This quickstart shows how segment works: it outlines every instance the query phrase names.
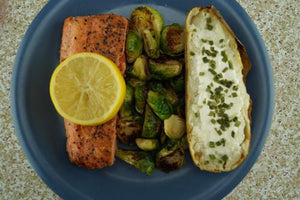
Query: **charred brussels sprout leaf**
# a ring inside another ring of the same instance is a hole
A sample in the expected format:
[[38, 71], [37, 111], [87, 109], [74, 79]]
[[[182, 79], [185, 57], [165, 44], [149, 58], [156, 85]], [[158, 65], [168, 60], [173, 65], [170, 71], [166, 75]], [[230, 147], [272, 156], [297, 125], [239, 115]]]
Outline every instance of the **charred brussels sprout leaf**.
[[159, 131], [161, 126], [162, 122], [153, 112], [149, 106], [150, 105], [146, 105], [145, 110], [145, 115], [144, 122], [143, 126], [142, 137], [147, 138], [155, 138]]
[[154, 58], [158, 58], [159, 56], [159, 50], [160, 34], [162, 29], [163, 23], [163, 18], [161, 14], [156, 10], [147, 6], [139, 6], [132, 11], [130, 18], [130, 29], [137, 33], [139, 36], [143, 38], [145, 50], [148, 56]]
[[163, 52], [168, 55], [171, 56], [177, 56], [183, 54], [185, 45], [184, 29], [181, 25], [177, 24], [173, 24], [163, 27], [161, 34], [161, 37], [160, 44]]
[[148, 69], [148, 64], [147, 57], [142, 55], [137, 58], [136, 59], [133, 65], [132, 69], [129, 74], [141, 80], [148, 80], [150, 79], [150, 75]]
[[157, 153], [156, 157], [156, 161], [155, 163], [157, 168], [158, 168], [165, 172], [169, 172], [180, 168], [183, 164], [185, 160], [184, 151], [185, 150], [181, 147], [180, 140], [171, 140], [168, 144]]
[[148, 93], [147, 102], [154, 112], [159, 118], [163, 120], [166, 119], [171, 116], [173, 112], [172, 107], [168, 102], [164, 96], [156, 92], [150, 90]]
[[165, 86], [161, 83], [156, 81], [153, 81], [148, 84], [149, 89], [155, 92], [157, 92], [162, 95], [165, 96], [166, 100], [173, 106], [176, 110], [180, 100], [174, 90], [170, 87], [163, 87]]
[[146, 85], [140, 85], [136, 86], [134, 93], [135, 101], [135, 108], [136, 110], [139, 114], [143, 114], [144, 112], [144, 110], [146, 102], [146, 98], [147, 90]]
[[140, 138], [136, 138], [136, 140], [135, 140], [138, 147], [139, 148], [142, 150], [147, 151], [152, 151], [158, 148], [159, 146], [159, 141], [156, 139], [150, 139]]
[[142, 128], [142, 121], [143, 121], [142, 117], [136, 116], [130, 116], [132, 117], [120, 118], [122, 119], [118, 120], [117, 127], [117, 136], [119, 140], [123, 143], [127, 145], [134, 145], [135, 143], [135, 139], [141, 136]]
[[180, 61], [176, 60], [156, 60], [150, 59], [149, 62], [149, 70], [152, 78], [159, 80], [164, 80], [172, 78], [179, 75], [181, 73], [183, 66], [183, 65]]
[[134, 90], [130, 85], [126, 84], [126, 93], [124, 101], [121, 108], [119, 112], [120, 118], [122, 118], [130, 116], [133, 114], [132, 109]]
[[151, 175], [153, 171], [155, 166], [153, 157], [152, 156], [150, 153], [140, 151], [124, 150], [117, 150], [116, 155], [116, 157], [122, 160], [138, 169], [143, 172], [147, 174], [147, 175]]
[[130, 63], [134, 62], [135, 61], [137, 57], [141, 55], [143, 50], [143, 43], [142, 39], [139, 35], [132, 31], [129, 31], [127, 35], [126, 44], [126, 54], [127, 62]]

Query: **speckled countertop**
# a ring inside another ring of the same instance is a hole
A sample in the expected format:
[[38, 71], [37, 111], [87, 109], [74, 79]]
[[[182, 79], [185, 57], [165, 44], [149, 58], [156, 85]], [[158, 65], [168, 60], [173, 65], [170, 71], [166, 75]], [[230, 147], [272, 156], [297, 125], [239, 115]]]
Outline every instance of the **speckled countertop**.
[[[300, 199], [300, 75], [300, 0], [257, 0], [253, 1], [245, 0], [237, 0], [248, 13], [256, 25], [265, 42], [270, 58], [274, 73], [275, 89], [276, 94], [274, 115], [270, 133], [263, 150], [256, 163], [248, 174], [243, 180], [225, 199]], [[9, 96], [10, 83], [13, 61], [22, 38], [28, 26], [42, 7], [46, 4], [47, 0], [0, 0], [0, 116], [0, 199], [58, 199], [60, 198], [45, 185], [32, 168], [23, 153], [17, 139], [10, 111]]]

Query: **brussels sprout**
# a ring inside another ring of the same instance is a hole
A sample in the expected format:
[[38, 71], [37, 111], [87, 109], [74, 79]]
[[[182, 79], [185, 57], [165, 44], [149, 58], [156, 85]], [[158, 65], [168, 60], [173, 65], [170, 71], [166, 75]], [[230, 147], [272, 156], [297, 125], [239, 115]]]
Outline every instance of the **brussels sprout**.
[[183, 26], [182, 26], [178, 24], [172, 24], [170, 25], [164, 26], [162, 30], [161, 35], [160, 43], [162, 51], [166, 54], [170, 56], [177, 56], [183, 54], [185, 45], [184, 29]]
[[149, 89], [160, 94], [165, 96], [167, 100], [172, 106], [176, 106], [178, 103], [179, 99], [173, 89], [169, 87], [164, 87], [162, 83], [154, 81], [150, 81], [148, 85]]
[[129, 74], [135, 77], [136, 77], [141, 80], [149, 80], [150, 78], [150, 74], [148, 70], [148, 66], [147, 57], [143, 55], [142, 55], [138, 57], [137, 57], [133, 65], [132, 69]]
[[142, 117], [136, 116], [130, 116], [132, 117], [121, 118], [117, 123], [117, 136], [119, 140], [123, 143], [127, 145], [134, 145], [135, 143], [135, 139], [141, 136], [142, 128], [142, 121], [143, 121]]
[[118, 149], [116, 153], [116, 157], [135, 167], [136, 168], [145, 173], [148, 175], [151, 175], [155, 167], [154, 160], [151, 154], [147, 152], [138, 151], [128, 150], [122, 150]]
[[130, 29], [136, 32], [139, 36], [143, 38], [145, 50], [148, 56], [154, 58], [158, 58], [159, 56], [159, 50], [160, 34], [162, 29], [163, 23], [163, 18], [161, 14], [156, 10], [147, 6], [139, 6], [132, 11], [130, 18]]
[[180, 139], [184, 134], [186, 130], [185, 121], [185, 120], [177, 115], [171, 115], [169, 118], [164, 120], [164, 131], [167, 136], [172, 139]]
[[137, 57], [141, 55], [143, 50], [143, 42], [141, 37], [136, 33], [132, 31], [129, 31], [127, 35], [126, 44], [126, 54], [127, 62], [130, 63], [134, 62], [135, 61]]
[[164, 80], [172, 78], [179, 75], [181, 73], [183, 66], [183, 65], [180, 61], [176, 60], [156, 60], [150, 59], [149, 62], [149, 70], [152, 78], [159, 80]]
[[143, 35], [144, 47], [145, 51], [149, 57], [154, 58], [158, 58], [160, 54], [159, 44], [155, 38], [154, 39], [152, 32], [151, 34], [150, 30], [146, 29], [143, 33]]
[[143, 114], [144, 112], [144, 110], [146, 102], [146, 98], [147, 90], [146, 85], [139, 85], [137, 86], [136, 87], [134, 92], [135, 102], [135, 108], [138, 113]]
[[147, 83], [145, 82], [135, 78], [129, 78], [131, 79], [127, 79], [126, 82], [127, 83], [129, 84], [127, 85], [133, 86], [131, 87], [135, 88], [140, 85], [144, 85]]
[[177, 93], [183, 93], [185, 89], [185, 79], [184, 74], [180, 74], [179, 76], [175, 77], [174, 78], [170, 80], [170, 85], [174, 90]]
[[140, 138], [136, 138], [136, 140], [135, 140], [138, 147], [139, 148], [142, 150], [147, 151], [152, 151], [158, 148], [159, 146], [159, 141], [156, 139], [150, 139]]
[[130, 85], [126, 84], [126, 93], [123, 104], [122, 105], [119, 112], [120, 118], [122, 118], [130, 116], [133, 114], [132, 109], [133, 100], [134, 90]]
[[165, 172], [169, 172], [173, 170], [179, 169], [183, 164], [185, 160], [184, 151], [185, 150], [181, 147], [180, 140], [177, 140], [169, 142], [164, 148], [163, 148], [157, 153], [156, 157], [156, 161], [155, 163], [157, 168], [158, 168]]
[[150, 90], [148, 93], [147, 102], [151, 108], [152, 108], [154, 112], [159, 118], [163, 120], [169, 118], [173, 112], [172, 107], [168, 102], [164, 96], [156, 92]]
[[145, 113], [144, 122], [143, 126], [142, 137], [147, 138], [155, 138], [159, 131], [161, 126], [162, 122], [153, 112], [148, 104], [147, 104], [145, 108]]

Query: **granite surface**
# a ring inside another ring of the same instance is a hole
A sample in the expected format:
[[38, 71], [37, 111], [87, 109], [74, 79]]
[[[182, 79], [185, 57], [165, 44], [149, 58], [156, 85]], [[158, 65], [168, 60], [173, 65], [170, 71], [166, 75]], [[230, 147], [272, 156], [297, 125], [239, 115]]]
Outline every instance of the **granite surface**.
[[[300, 199], [300, 80], [300, 0], [257, 0], [253, 1], [245, 0], [237, 0], [248, 13], [256, 25], [265, 42], [270, 58], [274, 73], [275, 89], [276, 94], [274, 115], [270, 133], [263, 150], [256, 163], [248, 174], [243, 180], [225, 199]], [[21, 40], [28, 26], [43, 6], [46, 4], [47, 0], [0, 0], [0, 119], [0, 199], [61, 199], [48, 188], [36, 174], [25, 157], [20, 146], [15, 133], [10, 110], [9, 97], [10, 82], [13, 62]]]

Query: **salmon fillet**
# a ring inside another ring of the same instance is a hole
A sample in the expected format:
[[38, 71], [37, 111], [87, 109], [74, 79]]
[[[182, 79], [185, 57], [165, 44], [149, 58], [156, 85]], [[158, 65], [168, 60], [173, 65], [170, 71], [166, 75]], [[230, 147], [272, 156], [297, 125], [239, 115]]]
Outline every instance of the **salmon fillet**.
[[[104, 15], [100, 15], [80, 17], [70, 17], [65, 19], [63, 29], [60, 53], [60, 61], [62, 61], [71, 55], [80, 52], [93, 52], [98, 53], [109, 58], [119, 67], [120, 71], [124, 74], [126, 68], [125, 45], [128, 28], [128, 19], [114, 14], [108, 14]], [[96, 126], [84, 126], [78, 125], [64, 119], [67, 140], [66, 144], [66, 148], [71, 162], [79, 166], [91, 169], [100, 168], [113, 165], [114, 161], [115, 153], [117, 147], [116, 140], [116, 127], [117, 115], [114, 118], [104, 124]]]

